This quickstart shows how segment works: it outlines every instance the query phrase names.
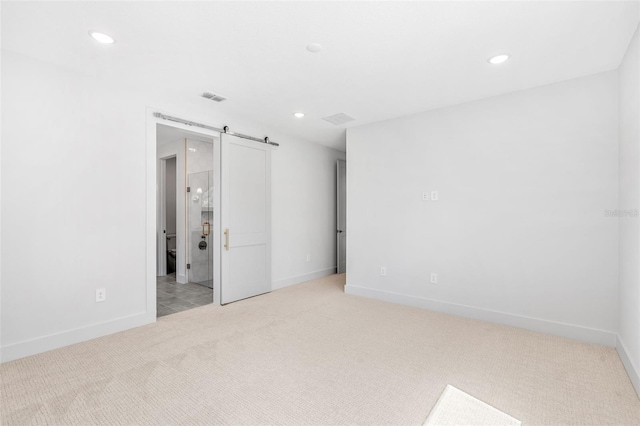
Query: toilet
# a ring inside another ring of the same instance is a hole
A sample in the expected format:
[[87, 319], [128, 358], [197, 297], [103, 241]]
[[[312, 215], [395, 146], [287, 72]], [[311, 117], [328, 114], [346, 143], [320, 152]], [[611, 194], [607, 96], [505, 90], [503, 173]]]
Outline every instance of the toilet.
[[167, 252], [167, 274], [172, 273], [176, 271], [176, 250], [175, 248], [173, 249], [169, 249]]

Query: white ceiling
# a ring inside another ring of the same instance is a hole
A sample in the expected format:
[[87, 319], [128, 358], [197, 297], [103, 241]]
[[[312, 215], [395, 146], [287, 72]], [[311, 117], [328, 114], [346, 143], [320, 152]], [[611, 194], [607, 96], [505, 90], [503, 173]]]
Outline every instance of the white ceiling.
[[[2, 48], [148, 92], [171, 102], [195, 103], [212, 112], [236, 116], [279, 129], [284, 133], [344, 150], [344, 128], [455, 104], [617, 68], [640, 19], [639, 1], [594, 1], [355, 2], [2, 2]], [[118, 40], [111, 46], [97, 45], [86, 33], [91, 29], [106, 32]], [[345, 125], [336, 127], [320, 118], [342, 112], [357, 119]], [[513, 58], [501, 66], [491, 66], [486, 61], [489, 56], [507, 51]], [[229, 98], [219, 105], [199, 97], [203, 91], [213, 91]], [[311, 42], [321, 43], [325, 50], [315, 55], [304, 49]], [[291, 117], [296, 110], [307, 114], [302, 120]]]

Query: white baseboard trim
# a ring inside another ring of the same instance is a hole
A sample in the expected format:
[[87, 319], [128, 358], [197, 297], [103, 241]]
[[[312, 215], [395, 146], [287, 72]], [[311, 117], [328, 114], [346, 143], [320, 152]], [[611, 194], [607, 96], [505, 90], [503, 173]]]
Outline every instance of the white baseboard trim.
[[345, 293], [353, 295], [366, 297], [394, 303], [416, 307], [453, 315], [496, 323], [578, 340], [614, 347], [616, 343], [616, 333], [608, 331], [534, 318], [447, 302], [367, 288], [346, 284]]
[[617, 351], [621, 360], [634, 387], [639, 398], [640, 398], [640, 369], [633, 363], [625, 346], [619, 335], [617, 335], [616, 346]]
[[285, 287], [316, 279], [331, 275], [336, 273], [337, 267], [334, 267], [292, 277], [275, 281], [272, 282], [272, 291]]
[[116, 319], [102, 323], [82, 327], [75, 329], [49, 335], [3, 346], [1, 351], [2, 357], [1, 362], [7, 362], [70, 345], [90, 340], [136, 327], [149, 324], [156, 321], [156, 312], [146, 312]]

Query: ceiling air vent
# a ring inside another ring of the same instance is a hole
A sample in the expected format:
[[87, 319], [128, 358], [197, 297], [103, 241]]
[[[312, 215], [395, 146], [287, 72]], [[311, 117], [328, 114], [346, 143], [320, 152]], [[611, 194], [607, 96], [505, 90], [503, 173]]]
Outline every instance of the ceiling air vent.
[[341, 125], [351, 121], [355, 120], [354, 118], [347, 115], [343, 113], [339, 113], [331, 116], [323, 117], [322, 119], [331, 123], [335, 125]]
[[204, 92], [201, 96], [207, 99], [217, 102], [221, 102], [228, 99], [220, 95], [209, 92]]

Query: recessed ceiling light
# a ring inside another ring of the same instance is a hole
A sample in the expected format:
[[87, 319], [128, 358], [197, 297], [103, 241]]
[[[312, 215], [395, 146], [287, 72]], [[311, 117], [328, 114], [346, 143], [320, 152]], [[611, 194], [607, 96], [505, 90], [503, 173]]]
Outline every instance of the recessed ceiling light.
[[317, 43], [311, 43], [306, 46], [306, 50], [312, 53], [316, 53], [320, 52], [323, 48], [321, 44]]
[[488, 62], [492, 64], [500, 64], [506, 62], [510, 57], [510, 55], [508, 54], [502, 54], [495, 56], [488, 59]]
[[110, 36], [106, 34], [94, 31], [89, 31], [89, 35], [95, 40], [101, 43], [106, 44], [110, 44], [114, 43], [115, 40]]
[[302, 118], [306, 115], [305, 114], [301, 112], [297, 112], [293, 114], [294, 116], [294, 117], [298, 118]]

